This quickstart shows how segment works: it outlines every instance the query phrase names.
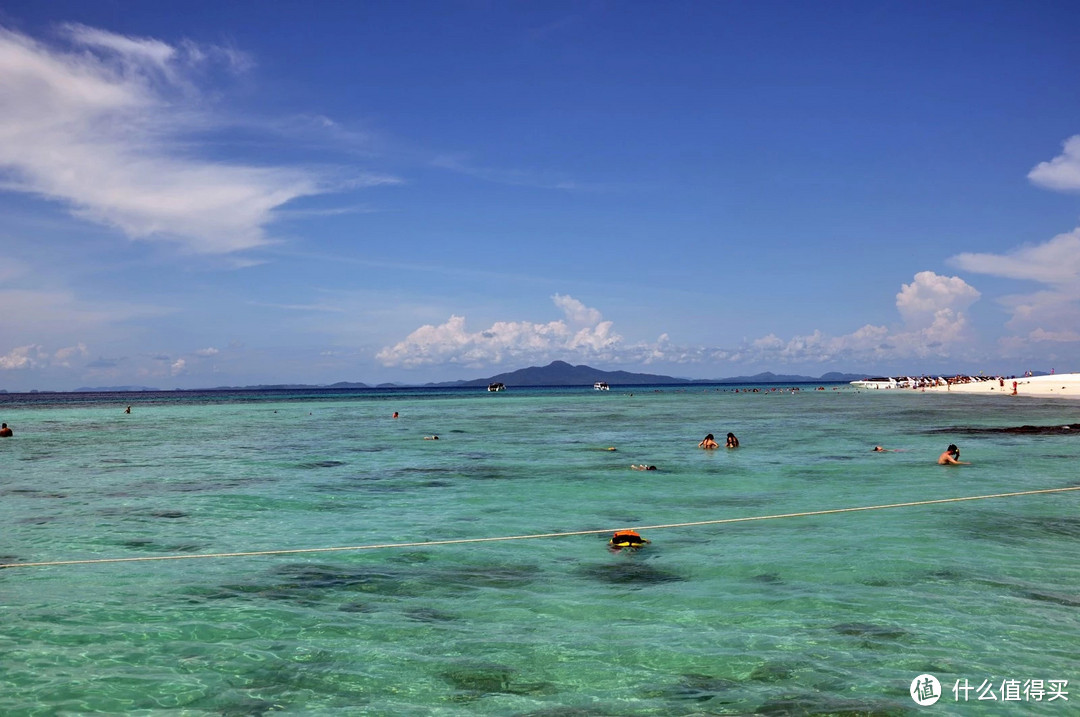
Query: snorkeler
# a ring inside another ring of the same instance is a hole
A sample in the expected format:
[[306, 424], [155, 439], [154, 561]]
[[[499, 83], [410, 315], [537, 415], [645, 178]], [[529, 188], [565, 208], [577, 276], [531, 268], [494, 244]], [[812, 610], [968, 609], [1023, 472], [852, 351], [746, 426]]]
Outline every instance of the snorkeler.
[[970, 462], [964, 462], [959, 460], [960, 452], [958, 448], [955, 444], [950, 444], [946, 450], [939, 457], [937, 461], [939, 465], [970, 465]]

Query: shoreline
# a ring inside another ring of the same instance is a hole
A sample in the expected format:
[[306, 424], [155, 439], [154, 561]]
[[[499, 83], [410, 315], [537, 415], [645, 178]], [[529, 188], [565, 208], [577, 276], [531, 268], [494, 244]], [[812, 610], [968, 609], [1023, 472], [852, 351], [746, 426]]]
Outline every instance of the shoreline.
[[860, 388], [869, 392], [884, 390], [892, 392], [949, 393], [981, 394], [1011, 397], [1015, 396], [1054, 397], [1080, 399], [1080, 373], [1065, 373], [1039, 376], [1006, 378], [1000, 377], [981, 379], [973, 376], [970, 382], [954, 383], [944, 386], [922, 386], [914, 388]]

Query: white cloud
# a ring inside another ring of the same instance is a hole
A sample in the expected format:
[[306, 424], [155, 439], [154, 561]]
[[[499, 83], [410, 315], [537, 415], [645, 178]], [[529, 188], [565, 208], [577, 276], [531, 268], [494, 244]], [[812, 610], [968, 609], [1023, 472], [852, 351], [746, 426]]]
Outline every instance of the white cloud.
[[184, 373], [186, 369], [186, 359], [180, 358], [171, 364], [170, 369], [170, 374], [175, 377]]
[[1008, 254], [963, 253], [951, 258], [948, 263], [963, 270], [1006, 278], [1028, 280], [1054, 285], [1075, 285], [1080, 277], [1080, 228], [1056, 236], [1042, 244], [1022, 247]]
[[[1038, 341], [1072, 342], [1076, 327], [1080, 325], [1080, 228], [1059, 235], [1042, 244], [1023, 247], [1008, 254], [961, 254], [949, 260], [952, 264], [968, 271], [1005, 278], [1033, 281], [1043, 286], [1035, 291], [1004, 296], [997, 301], [1012, 314], [1007, 327], [1018, 332], [1025, 340]], [[1010, 342], [1008, 347], [1017, 347], [1021, 342]]]
[[75, 346], [62, 348], [58, 350], [54, 353], [53, 360], [54, 365], [70, 368], [72, 359], [79, 357], [85, 358], [88, 354], [87, 347], [81, 342]]
[[126, 37], [79, 25], [65, 27], [71, 50], [47, 46], [21, 34], [0, 28], [0, 188], [39, 195], [68, 205], [77, 216], [122, 230], [131, 239], [176, 241], [199, 253], [228, 253], [268, 243], [265, 228], [278, 207], [298, 197], [326, 191], [325, 183], [307, 171], [278, 167], [253, 167], [201, 159], [192, 152], [191, 132], [213, 130], [219, 122], [204, 111], [206, 103], [194, 85], [194, 68], [214, 57], [224, 57], [236, 67], [238, 55], [232, 51], [199, 47], [187, 42], [176, 48], [158, 40]]
[[597, 361], [628, 366], [658, 364], [681, 365], [721, 364], [731, 366], [809, 365], [837, 365], [931, 357], [954, 358], [970, 344], [966, 309], [981, 296], [977, 290], [958, 277], [946, 277], [928, 271], [917, 273], [911, 283], [902, 285], [895, 304], [903, 320], [896, 328], [868, 324], [845, 336], [828, 336], [819, 330], [786, 339], [771, 334], [744, 342], [738, 347], [685, 346], [673, 344], [665, 333], [654, 342], [626, 343], [597, 309], [588, 307], [572, 297], [557, 294], [551, 299], [564, 313], [567, 319], [541, 323], [503, 320], [482, 331], [469, 332], [464, 316], [453, 316], [441, 326], [425, 325], [412, 332], [404, 341], [380, 351], [375, 357], [386, 366], [416, 367], [447, 363], [479, 368], [509, 361], [538, 363], [554, 359], [574, 361]]
[[612, 322], [602, 320], [601, 313], [568, 296], [555, 295], [552, 300], [566, 315], [570, 322], [559, 320], [542, 323], [523, 321], [500, 321], [481, 331], [471, 332], [467, 330], [464, 317], [452, 316], [442, 326], [425, 325], [412, 332], [404, 341], [380, 351], [375, 357], [386, 366], [415, 367], [440, 363], [453, 363], [471, 367], [502, 363], [509, 359], [535, 361], [575, 356], [580, 359], [613, 357], [622, 340], [612, 329]]
[[575, 324], [590, 325], [594, 325], [598, 323], [602, 320], [602, 315], [598, 310], [586, 307], [582, 302], [566, 295], [555, 294], [552, 298], [554, 303], [563, 311], [567, 319]]
[[916, 274], [911, 284], [903, 284], [901, 290], [896, 297], [896, 306], [907, 325], [917, 328], [925, 328], [934, 324], [943, 316], [949, 315], [958, 316], [980, 297], [980, 293], [959, 277], [949, 277], [941, 276], [931, 271], [924, 271]]
[[1048, 331], [1040, 328], [1030, 332], [1027, 338], [1032, 341], [1041, 342], [1069, 343], [1074, 342], [1080, 342], [1080, 333], [1075, 330], [1068, 329], [1060, 331]]
[[0, 370], [11, 370], [36, 368], [47, 363], [47, 354], [41, 345], [27, 345], [12, 349], [8, 354], [0, 356]]
[[207, 348], [198, 350], [195, 352], [197, 356], [204, 357], [210, 357], [216, 355], [220, 353], [219, 349], [212, 347]]
[[1080, 191], [1080, 134], [1066, 140], [1062, 154], [1049, 161], [1043, 162], [1039, 164], [1029, 172], [1028, 177], [1033, 183], [1049, 189], [1061, 191]]
[[0, 370], [40, 369], [50, 367], [59, 367], [70, 368], [73, 357], [87, 357], [88, 351], [84, 344], [80, 343], [74, 346], [66, 347], [57, 350], [51, 354], [43, 345], [33, 344], [17, 347], [11, 350], [5, 355], [0, 355]]

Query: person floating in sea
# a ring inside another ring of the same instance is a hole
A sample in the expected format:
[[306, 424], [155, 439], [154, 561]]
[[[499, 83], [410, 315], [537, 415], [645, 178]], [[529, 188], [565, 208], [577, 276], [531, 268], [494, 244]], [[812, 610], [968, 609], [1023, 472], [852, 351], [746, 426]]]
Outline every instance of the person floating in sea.
[[950, 444], [946, 450], [939, 457], [937, 461], [939, 465], [970, 465], [970, 462], [964, 462], [959, 460], [960, 452], [958, 448], [955, 444]]
[[641, 465], [632, 464], [631, 468], [635, 470], [650, 471], [654, 471], [658, 468], [654, 465], [641, 464]]
[[0, 437], [13, 437], [13, 430], [5, 423], [0, 424]]
[[425, 435], [424, 440], [439, 440], [439, 438], [436, 434], [431, 436], [426, 436]]
[[699, 447], [705, 449], [714, 449], [719, 447], [719, 444], [715, 440], [713, 434], [709, 433], [699, 444]]
[[726, 439], [726, 448], [739, 448], [739, 441], [733, 433], [729, 432]]

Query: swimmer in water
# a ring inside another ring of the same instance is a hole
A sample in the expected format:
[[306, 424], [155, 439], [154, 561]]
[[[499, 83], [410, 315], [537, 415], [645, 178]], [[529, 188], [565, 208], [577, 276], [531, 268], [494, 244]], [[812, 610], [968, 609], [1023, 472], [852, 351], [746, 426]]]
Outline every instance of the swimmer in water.
[[954, 444], [950, 444], [946, 450], [939, 457], [937, 461], [939, 465], [970, 465], [970, 462], [964, 462], [959, 460], [960, 453], [958, 447]]
[[719, 447], [719, 444], [715, 440], [713, 434], [709, 433], [699, 444], [699, 447], [705, 449], [714, 449]]

